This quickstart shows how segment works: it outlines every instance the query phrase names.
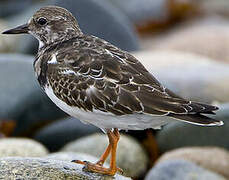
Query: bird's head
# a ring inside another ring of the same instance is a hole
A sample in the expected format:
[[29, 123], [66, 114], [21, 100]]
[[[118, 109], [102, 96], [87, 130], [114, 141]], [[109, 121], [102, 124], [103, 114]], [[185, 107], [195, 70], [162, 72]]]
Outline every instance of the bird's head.
[[37, 11], [27, 23], [12, 29], [3, 32], [3, 34], [18, 34], [27, 33], [31, 34], [36, 38], [39, 40], [39, 46], [42, 47], [42, 46], [69, 39], [73, 37], [75, 37], [81, 34], [82, 34], [76, 19], [74, 17], [70, 12], [63, 8], [55, 6], [46, 6], [48, 7], [44, 7]]

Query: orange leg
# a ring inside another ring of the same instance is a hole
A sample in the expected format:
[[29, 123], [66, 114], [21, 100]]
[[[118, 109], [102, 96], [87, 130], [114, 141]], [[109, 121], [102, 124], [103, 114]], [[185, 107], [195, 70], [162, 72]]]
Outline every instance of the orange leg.
[[109, 144], [106, 149], [102, 156], [101, 155], [99, 162], [98, 160], [96, 164], [100, 165], [101, 166], [102, 166], [110, 153], [112, 145], [111, 147], [111, 144]]
[[[107, 148], [103, 154], [98, 162], [94, 164], [86, 161], [73, 160], [72, 162], [73, 162], [85, 165], [83, 169], [90, 172], [94, 172], [102, 174], [111, 175], [111, 176], [115, 175], [116, 172], [119, 171], [122, 173], [122, 170], [116, 166], [116, 154], [117, 144], [119, 140], [120, 136], [118, 130], [119, 129], [114, 129], [114, 131], [108, 131], [107, 133], [109, 140], [109, 144]], [[111, 153], [110, 166], [109, 168], [106, 168], [102, 166], [104, 162], [110, 153]]]

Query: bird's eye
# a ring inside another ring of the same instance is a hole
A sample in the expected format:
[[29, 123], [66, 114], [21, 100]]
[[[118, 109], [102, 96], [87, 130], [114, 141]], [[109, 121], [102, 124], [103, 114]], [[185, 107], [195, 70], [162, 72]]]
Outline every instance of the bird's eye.
[[42, 17], [38, 19], [37, 22], [38, 24], [43, 26], [44, 25], [48, 22], [47, 21], [45, 18]]

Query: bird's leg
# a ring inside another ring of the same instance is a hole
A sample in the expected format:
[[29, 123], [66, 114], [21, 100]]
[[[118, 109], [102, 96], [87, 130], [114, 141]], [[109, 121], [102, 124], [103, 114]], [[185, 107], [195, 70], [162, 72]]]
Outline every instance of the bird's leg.
[[111, 145], [110, 142], [105, 151], [100, 158], [99, 161], [98, 161], [95, 163], [99, 165], [102, 166], [110, 153], [111, 149]]
[[[102, 166], [110, 153], [111, 149], [111, 147], [112, 147], [110, 143], [109, 144], [106, 149], [102, 156], [101, 155], [100, 160], [95, 164], [97, 164]], [[116, 137], [118, 142], [119, 138], [120, 140], [120, 135], [118, 131], [118, 129], [114, 129], [113, 135], [114, 134]]]
[[[101, 157], [99, 161], [95, 164], [85, 161], [74, 160], [73, 162], [85, 165], [84, 170], [91, 172], [94, 172], [102, 174], [110, 175], [114, 176], [117, 171], [120, 171], [122, 174], [122, 170], [116, 166], [116, 154], [117, 144], [119, 140], [120, 136], [118, 129], [114, 129], [113, 133], [110, 129], [107, 133], [109, 140], [109, 144], [107, 148]], [[108, 156], [111, 151], [110, 167], [108, 168], [106, 168], [102, 166], [104, 162]]]

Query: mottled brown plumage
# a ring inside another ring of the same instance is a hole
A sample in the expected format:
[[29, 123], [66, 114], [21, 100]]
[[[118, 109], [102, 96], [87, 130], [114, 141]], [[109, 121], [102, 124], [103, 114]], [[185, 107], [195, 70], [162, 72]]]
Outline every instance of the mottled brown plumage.
[[[132, 55], [97, 37], [83, 34], [75, 18], [64, 8], [50, 6], [42, 8], [34, 14], [27, 24], [18, 27], [4, 32], [8, 34], [29, 33], [36, 37], [39, 41], [39, 48], [38, 53], [34, 62], [34, 69], [39, 82], [46, 93], [55, 104], [70, 115], [77, 118], [86, 123], [90, 123], [104, 130], [108, 135], [110, 144], [101, 158], [96, 164], [92, 164], [79, 161], [74, 161], [83, 164], [91, 171], [105, 174], [114, 175], [118, 169], [115, 163], [115, 158], [117, 143], [119, 139], [118, 129], [131, 129], [140, 130], [148, 128], [157, 128], [175, 119], [194, 124], [210, 126], [211, 125], [223, 125], [222, 121], [212, 119], [202, 114], [213, 114], [217, 107], [200, 103], [193, 102], [183, 99], [161, 85], [153, 75], [147, 71], [145, 67]], [[101, 166], [111, 151], [111, 159], [110, 168], [105, 168]]]
[[[70, 106], [75, 106], [86, 111], [93, 111], [94, 109], [119, 115], [123, 115], [137, 113], [143, 114], [145, 113], [155, 115], [166, 115], [177, 118], [184, 117], [178, 115], [186, 115], [196, 113], [211, 113], [217, 109], [217, 107], [188, 101], [179, 97], [161, 85], [142, 65], [138, 60], [128, 53], [119, 49], [107, 42], [94, 36], [85, 35], [81, 35], [57, 44], [41, 48], [36, 60], [42, 61], [45, 65], [40, 69], [47, 69], [45, 73], [43, 78], [38, 76], [41, 84], [46, 85], [48, 78], [48, 83], [54, 91], [55, 95]], [[52, 58], [53, 53], [56, 57], [57, 63], [48, 63]], [[93, 92], [88, 90], [93, 87]]]

